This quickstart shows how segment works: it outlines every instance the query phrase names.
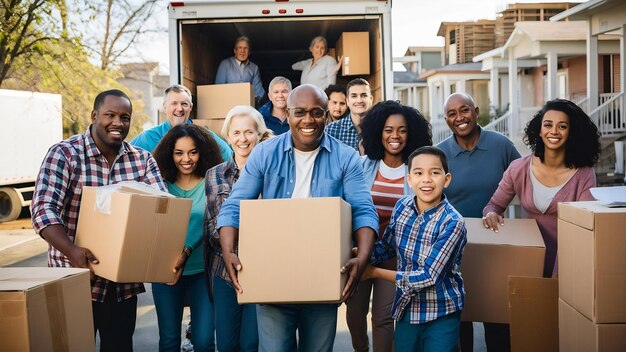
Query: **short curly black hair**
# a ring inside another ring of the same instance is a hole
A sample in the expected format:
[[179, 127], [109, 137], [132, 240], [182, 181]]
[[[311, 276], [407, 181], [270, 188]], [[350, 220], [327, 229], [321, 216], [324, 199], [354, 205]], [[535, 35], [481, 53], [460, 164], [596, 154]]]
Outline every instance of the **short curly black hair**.
[[534, 116], [528, 123], [525, 129], [524, 143], [530, 147], [534, 155], [544, 161], [545, 146], [540, 135], [543, 117], [547, 111], [559, 111], [565, 113], [569, 119], [569, 135], [565, 147], [565, 166], [570, 168], [591, 167], [597, 162], [601, 148], [600, 139], [600, 134], [597, 127], [586, 113], [578, 106], [569, 100], [561, 99], [556, 99], [547, 102]]
[[196, 168], [193, 173], [196, 176], [204, 177], [208, 169], [223, 162], [220, 147], [217, 143], [205, 128], [191, 124], [176, 125], [164, 136], [155, 149], [153, 153], [161, 174], [164, 179], [171, 183], [175, 182], [178, 174], [178, 170], [174, 164], [173, 155], [176, 142], [181, 138], [186, 137], [192, 138], [196, 147], [199, 151], [199, 160]]
[[406, 163], [410, 154], [419, 147], [432, 145], [432, 138], [431, 125], [422, 115], [417, 109], [402, 104], [396, 101], [389, 100], [378, 103], [371, 108], [363, 118], [360, 124], [362, 141], [365, 153], [371, 160], [382, 160], [385, 154], [385, 150], [381, 138], [382, 134], [387, 118], [391, 115], [398, 114], [404, 116], [407, 126], [407, 143], [402, 152], [403, 161]]

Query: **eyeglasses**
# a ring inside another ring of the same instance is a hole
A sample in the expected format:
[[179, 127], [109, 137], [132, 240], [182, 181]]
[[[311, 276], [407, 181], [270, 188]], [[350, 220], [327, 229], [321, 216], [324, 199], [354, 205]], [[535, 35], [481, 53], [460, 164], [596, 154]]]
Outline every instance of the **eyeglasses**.
[[307, 110], [300, 108], [286, 109], [288, 110], [292, 113], [293, 117], [300, 118], [302, 118], [308, 114], [312, 117], [315, 118], [322, 118], [325, 116], [326, 110], [318, 107]]

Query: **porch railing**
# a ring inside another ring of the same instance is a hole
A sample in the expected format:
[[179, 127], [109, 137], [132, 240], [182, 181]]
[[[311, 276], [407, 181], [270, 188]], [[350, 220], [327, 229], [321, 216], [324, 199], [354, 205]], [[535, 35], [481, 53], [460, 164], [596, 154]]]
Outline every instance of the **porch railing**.
[[434, 120], [430, 121], [432, 128], [432, 134], [433, 146], [439, 143], [450, 136], [452, 133], [444, 118], [439, 116], [434, 119]]
[[510, 138], [511, 112], [507, 111], [505, 114], [493, 120], [483, 127], [482, 129], [495, 131], [501, 133], [506, 136]]
[[623, 113], [624, 103], [624, 92], [618, 93], [606, 93], [600, 94], [600, 105], [588, 114], [597, 126], [602, 135], [612, 135], [626, 132], [626, 119]]

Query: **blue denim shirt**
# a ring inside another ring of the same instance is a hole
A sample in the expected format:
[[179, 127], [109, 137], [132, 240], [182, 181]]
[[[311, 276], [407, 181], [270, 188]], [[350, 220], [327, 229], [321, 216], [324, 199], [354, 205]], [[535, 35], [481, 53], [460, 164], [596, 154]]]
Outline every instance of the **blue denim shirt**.
[[[134, 139], [130, 141], [131, 145], [140, 147], [152, 153], [158, 144], [168, 131], [172, 128], [168, 120], [163, 123], [139, 134]], [[226, 161], [232, 158], [233, 152], [230, 147], [225, 141], [212, 131], [208, 129], [208, 131], [212, 138], [216, 141], [220, 148], [222, 159]], [[186, 124], [192, 124], [191, 120], [187, 120]]]
[[[243, 199], [256, 199], [261, 195], [264, 199], [291, 198], [295, 184], [296, 172], [291, 131], [261, 143], [254, 148], [245, 165], [238, 180], [233, 187], [230, 197], [224, 202], [219, 213], [216, 227], [230, 226], [238, 228], [240, 211], [239, 202]], [[351, 205], [352, 211], [352, 227], [354, 232], [363, 227], [369, 227], [378, 232], [378, 217], [369, 192], [365, 183], [359, 157], [356, 151], [323, 132], [319, 153], [315, 160], [312, 178], [311, 191], [312, 197], [341, 197]]]

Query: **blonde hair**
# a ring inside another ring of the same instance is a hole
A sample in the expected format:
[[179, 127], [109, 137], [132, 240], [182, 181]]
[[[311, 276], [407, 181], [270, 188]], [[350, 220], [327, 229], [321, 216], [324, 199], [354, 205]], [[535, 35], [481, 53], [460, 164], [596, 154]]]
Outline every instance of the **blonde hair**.
[[222, 127], [221, 131], [221, 135], [226, 139], [228, 139], [228, 132], [231, 124], [232, 118], [239, 116], [246, 116], [252, 119], [255, 123], [257, 131], [260, 137], [260, 142], [264, 141], [274, 136], [273, 131], [267, 128], [264, 121], [263, 116], [255, 109], [250, 106], [246, 105], [237, 105], [232, 108], [227, 114]]

